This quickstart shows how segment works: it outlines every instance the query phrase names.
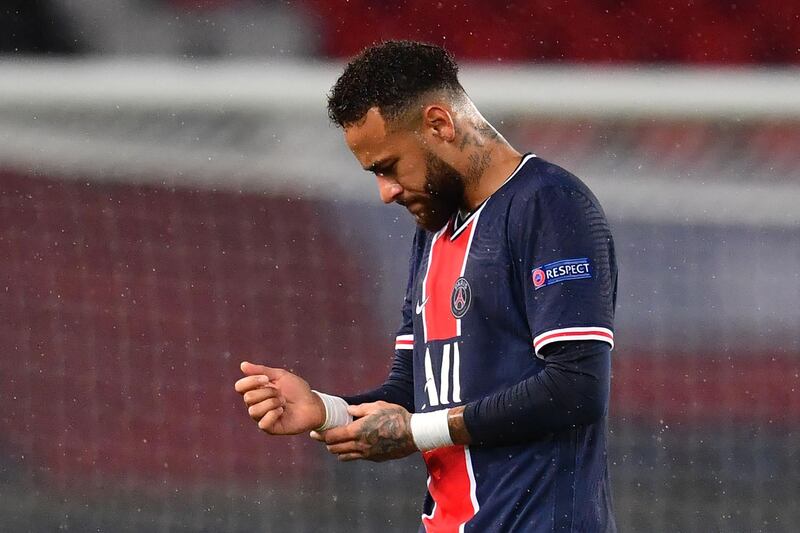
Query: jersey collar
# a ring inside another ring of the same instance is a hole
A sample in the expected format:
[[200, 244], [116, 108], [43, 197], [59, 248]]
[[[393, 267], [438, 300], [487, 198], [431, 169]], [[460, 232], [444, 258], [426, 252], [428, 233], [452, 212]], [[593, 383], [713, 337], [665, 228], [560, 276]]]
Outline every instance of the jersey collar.
[[[470, 223], [476, 218], [486, 205], [493, 195], [490, 195], [480, 204], [478, 208], [459, 224], [457, 224], [459, 218], [458, 213], [454, 214], [448, 222], [448, 225], [452, 225], [453, 230], [450, 239], [451, 241], [457, 238]], [[532, 153], [525, 153], [516, 167], [505, 181], [496, 189], [499, 190], [515, 177], [523, 166], [531, 159], [536, 157], [536, 155]]]

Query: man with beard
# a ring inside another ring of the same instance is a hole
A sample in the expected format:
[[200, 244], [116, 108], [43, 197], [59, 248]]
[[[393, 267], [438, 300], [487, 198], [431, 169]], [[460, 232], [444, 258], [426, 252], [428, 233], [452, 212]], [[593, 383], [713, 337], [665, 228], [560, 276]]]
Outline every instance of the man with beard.
[[440, 47], [412, 42], [387, 42], [367, 49], [350, 62], [329, 95], [329, 115], [344, 131], [345, 141], [362, 167], [376, 175], [382, 201], [404, 205], [419, 225], [412, 247], [409, 278], [391, 371], [386, 382], [375, 390], [347, 398], [315, 392], [300, 377], [281, 369], [242, 362], [245, 376], [235, 384], [259, 428], [274, 436], [308, 431], [342, 461], [397, 459], [421, 451], [430, 475], [421, 529], [428, 531], [615, 531], [606, 459], [606, 428], [617, 270], [611, 234], [598, 200], [578, 178], [533, 154], [520, 155], [480, 114], [459, 83], [455, 61]]

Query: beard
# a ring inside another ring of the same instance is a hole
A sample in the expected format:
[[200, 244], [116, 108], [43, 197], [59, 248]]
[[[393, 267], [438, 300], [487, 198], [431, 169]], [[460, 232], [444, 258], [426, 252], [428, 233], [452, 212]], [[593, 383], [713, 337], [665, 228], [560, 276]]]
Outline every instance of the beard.
[[421, 206], [414, 214], [417, 224], [428, 231], [435, 232], [441, 229], [458, 209], [464, 199], [464, 176], [447, 163], [428, 150], [426, 156], [426, 182], [425, 187], [427, 194], [416, 199]]

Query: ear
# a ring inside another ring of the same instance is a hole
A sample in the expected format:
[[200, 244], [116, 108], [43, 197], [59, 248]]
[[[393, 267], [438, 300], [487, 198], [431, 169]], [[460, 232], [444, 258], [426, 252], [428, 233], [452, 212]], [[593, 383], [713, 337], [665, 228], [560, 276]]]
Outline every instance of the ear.
[[455, 126], [453, 117], [449, 110], [443, 106], [434, 104], [427, 106], [423, 109], [423, 130], [434, 137], [446, 142], [451, 142], [455, 140]]

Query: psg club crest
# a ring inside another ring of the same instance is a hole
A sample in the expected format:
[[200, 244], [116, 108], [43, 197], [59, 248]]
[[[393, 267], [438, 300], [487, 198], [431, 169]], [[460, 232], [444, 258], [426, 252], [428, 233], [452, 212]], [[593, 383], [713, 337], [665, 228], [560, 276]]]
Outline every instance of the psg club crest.
[[451, 311], [454, 317], [458, 319], [462, 318], [468, 311], [471, 301], [471, 288], [466, 278], [461, 277], [456, 280], [451, 297]]

